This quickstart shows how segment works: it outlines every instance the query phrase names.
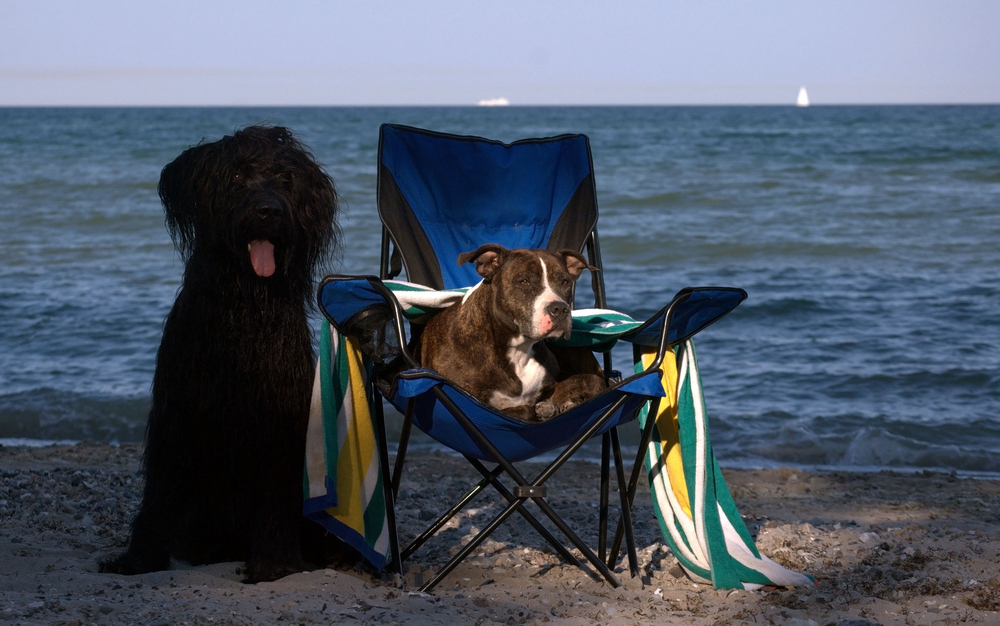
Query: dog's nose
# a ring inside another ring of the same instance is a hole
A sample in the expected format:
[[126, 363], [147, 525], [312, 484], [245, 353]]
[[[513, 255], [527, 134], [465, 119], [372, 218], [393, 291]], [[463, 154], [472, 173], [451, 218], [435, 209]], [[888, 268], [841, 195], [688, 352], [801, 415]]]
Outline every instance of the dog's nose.
[[567, 316], [569, 312], [569, 309], [567, 304], [563, 302], [551, 302], [546, 308], [547, 313], [553, 321], [561, 320]]
[[271, 200], [267, 200], [257, 205], [257, 213], [260, 218], [264, 220], [275, 220], [280, 218], [283, 216], [284, 210], [279, 202]]

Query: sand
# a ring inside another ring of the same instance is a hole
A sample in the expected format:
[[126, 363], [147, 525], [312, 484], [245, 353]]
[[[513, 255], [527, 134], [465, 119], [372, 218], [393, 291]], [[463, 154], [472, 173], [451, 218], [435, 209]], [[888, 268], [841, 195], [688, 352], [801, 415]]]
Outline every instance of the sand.
[[[141, 491], [140, 446], [84, 445], [0, 448], [0, 624], [266, 624], [275, 623], [442, 624], [752, 624], [823, 625], [1000, 623], [1000, 483], [932, 473], [807, 473], [793, 469], [725, 472], [737, 503], [763, 552], [782, 564], [813, 574], [815, 588], [718, 591], [685, 578], [662, 541], [645, 492], [638, 495], [635, 515], [643, 576], [633, 579], [622, 573], [623, 587], [615, 589], [587, 573], [561, 563], [518, 517], [503, 527], [429, 595], [414, 590], [448, 556], [453, 541], [476, 533], [497, 501], [484, 497], [409, 561], [402, 586], [374, 577], [358, 565], [296, 574], [274, 582], [251, 585], [239, 583], [239, 562], [191, 568], [179, 562], [169, 571], [131, 577], [97, 574], [97, 561], [123, 543]], [[401, 535], [408, 539], [469, 483], [463, 460], [439, 452], [412, 452], [399, 501]], [[598, 466], [574, 461], [560, 480], [551, 482], [553, 505], [572, 523], [585, 526], [588, 540], [596, 536]]]

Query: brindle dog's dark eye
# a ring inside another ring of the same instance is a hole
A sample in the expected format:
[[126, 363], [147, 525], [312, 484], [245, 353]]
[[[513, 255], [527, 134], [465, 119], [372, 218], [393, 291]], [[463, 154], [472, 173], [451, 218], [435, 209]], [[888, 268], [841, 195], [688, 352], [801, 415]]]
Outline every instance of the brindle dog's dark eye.
[[571, 282], [569, 279], [564, 278], [564, 279], [561, 280], [561, 284], [563, 287], [567, 287], [570, 286]]
[[527, 278], [523, 278], [518, 282], [522, 285], [530, 285], [530, 280]]

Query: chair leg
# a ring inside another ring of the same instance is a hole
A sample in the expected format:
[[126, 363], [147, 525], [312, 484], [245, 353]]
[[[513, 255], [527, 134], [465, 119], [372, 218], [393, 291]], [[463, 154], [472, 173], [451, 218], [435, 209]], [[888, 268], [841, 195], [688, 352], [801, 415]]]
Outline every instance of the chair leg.
[[[434, 386], [433, 391], [436, 398], [455, 418], [463, 428], [481, 448], [488, 452], [511, 478], [521, 487], [540, 486], [580, 448], [586, 440], [595, 435], [600, 429], [626, 401], [625, 395], [619, 398], [572, 444], [568, 447], [531, 483], [501, 454], [494, 444], [479, 431], [440, 386]], [[537, 505], [600, 573], [617, 589], [621, 584], [603, 561], [596, 556], [551, 507], [543, 497], [531, 497]], [[505, 519], [524, 501], [519, 499], [501, 514]], [[463, 550], [462, 553], [467, 555], [470, 551]]]
[[[549, 530], [528, 511], [522, 507], [517, 510], [522, 516], [549, 544], [567, 563], [576, 566], [580, 566], [580, 562], [565, 548], [562, 543], [551, 534]], [[491, 472], [477, 459], [470, 457], [465, 457], [486, 477], [491, 477], [491, 481], [495, 489], [510, 503], [518, 499], [498, 479], [501, 470], [500, 466]]]
[[466, 558], [498, 527], [509, 518], [512, 513], [521, 505], [523, 501], [517, 500], [511, 503], [467, 544], [428, 582], [419, 589], [423, 592], [428, 592], [438, 584]]
[[[497, 490], [509, 503], [518, 500], [498, 479], [503, 470], [499, 466], [492, 471], [488, 469], [477, 460], [471, 457], [466, 457], [482, 474], [484, 478], [471, 489], [450, 509], [439, 517], [437, 521], [426, 529], [406, 547], [402, 550], [401, 559], [405, 561], [428, 540], [434, 535], [453, 517], [479, 494], [488, 484], [492, 484]], [[580, 566], [579, 561], [529, 512], [520, 507], [518, 511], [525, 519], [553, 548], [568, 563], [575, 566]]]
[[440, 516], [437, 521], [428, 527], [405, 548], [402, 553], [403, 560], [408, 558], [447, 523], [453, 517], [479, 494], [488, 485], [494, 480], [501, 470], [496, 468], [495, 475], [484, 468], [484, 478], [474, 486], [445, 513]]
[[414, 400], [410, 399], [407, 404], [403, 422], [392, 476], [391, 480], [394, 497], [398, 497], [399, 490], [404, 463], [411, 431], [415, 404]]
[[[628, 500], [630, 504], [633, 502], [640, 476], [644, 467], [646, 453], [651, 440], [654, 423], [653, 416], [657, 415], [660, 399], [656, 398], [651, 403], [647, 419], [637, 451], [630, 478], [627, 488]], [[612, 545], [610, 560], [617, 561], [623, 535], [623, 520], [619, 519]]]
[[621, 583], [603, 561], [598, 558], [593, 552], [567, 524], [562, 519], [551, 507], [545, 499], [540, 498], [532, 498], [536, 504], [549, 518], [557, 527], [585, 557], [604, 577], [614, 588], [621, 587]]
[[[571, 565], [580, 566], [579, 561], [527, 511], [521, 506], [526, 499], [516, 497], [499, 482], [498, 477], [504, 468], [498, 466], [492, 472], [475, 459], [470, 459], [477, 468], [484, 474], [484, 478], [457, 504], [437, 522], [404, 550], [404, 559], [410, 555], [474, 497], [488, 483], [492, 483], [508, 501], [508, 506], [481, 531], [426, 584], [420, 590], [427, 592], [435, 586], [478, 546], [502, 523], [515, 511], [520, 512], [525, 518]], [[542, 497], [531, 498], [557, 527], [614, 588], [622, 585], [610, 570], [572, 530]]]
[[[434, 587], [477, 548], [494, 530], [511, 516], [514, 511], [520, 509], [525, 499], [515, 499], [465, 546], [427, 583], [420, 590], [426, 592]], [[600, 560], [572, 530], [542, 497], [531, 498], [539, 506], [559, 529], [584, 555], [587, 559], [604, 577], [614, 588], [620, 587], [621, 583], [610, 570], [604, 562]]]
[[598, 550], [601, 561], [607, 561], [607, 537], [609, 493], [609, 475], [610, 435], [606, 432], [602, 438], [602, 448], [600, 481], [599, 534]]
[[369, 403], [374, 408], [376, 433], [378, 440], [380, 458], [380, 470], [382, 474], [382, 482], [386, 513], [386, 519], [389, 535], [389, 541], [390, 559], [396, 573], [402, 576], [403, 570], [403, 559], [400, 554], [395, 514], [395, 494], [392, 488], [389, 470], [387, 439], [381, 396], [375, 391], [373, 386], [369, 386]]
[[[624, 529], [628, 553], [629, 569], [633, 577], [639, 574], [638, 562], [634, 537], [634, 530], [631, 512], [631, 498], [629, 497], [625, 481], [624, 470], [617, 428], [610, 431], [612, 441], [618, 486], [620, 496], [621, 518]], [[608, 563], [613, 567], [614, 563]]]

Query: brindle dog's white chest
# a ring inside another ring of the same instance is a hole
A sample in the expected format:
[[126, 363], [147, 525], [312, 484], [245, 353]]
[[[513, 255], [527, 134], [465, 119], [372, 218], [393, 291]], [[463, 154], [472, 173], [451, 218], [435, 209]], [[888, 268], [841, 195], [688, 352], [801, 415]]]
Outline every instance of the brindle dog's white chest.
[[501, 410], [517, 406], [534, 405], [538, 400], [544, 387], [547, 371], [545, 366], [537, 359], [534, 348], [537, 343], [522, 336], [518, 336], [511, 340], [510, 347], [507, 352], [507, 356], [514, 370], [515, 375], [521, 383], [523, 391], [517, 396], [512, 396], [496, 390], [490, 399], [490, 405]]

